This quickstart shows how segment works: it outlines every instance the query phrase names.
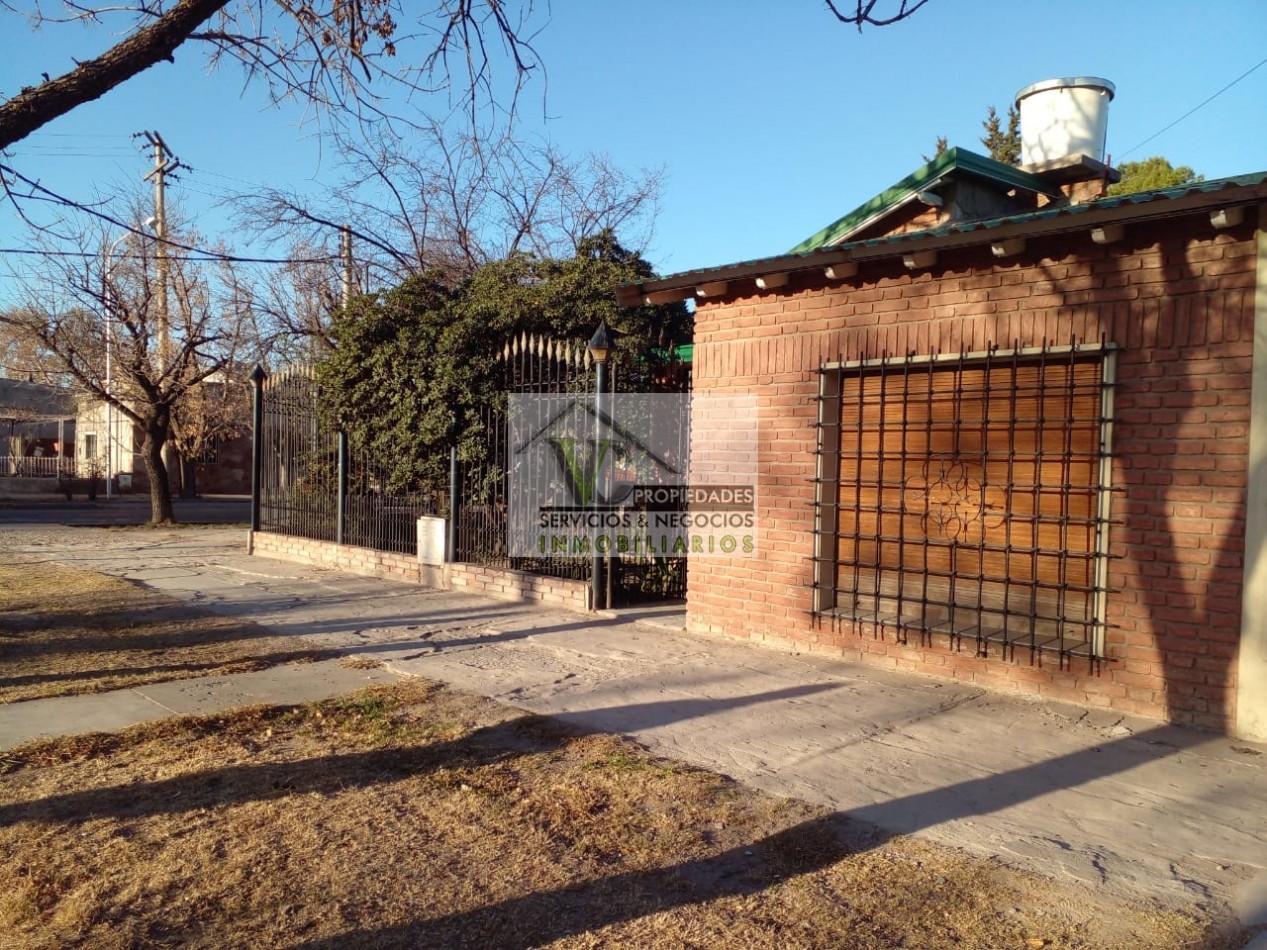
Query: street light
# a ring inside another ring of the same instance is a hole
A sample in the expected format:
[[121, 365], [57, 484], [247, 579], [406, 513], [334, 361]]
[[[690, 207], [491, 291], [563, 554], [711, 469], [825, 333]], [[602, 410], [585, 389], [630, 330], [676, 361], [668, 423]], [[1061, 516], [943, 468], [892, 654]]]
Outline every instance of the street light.
[[604, 319], [599, 325], [588, 344], [589, 353], [599, 367], [601, 373], [615, 346], [615, 339]]
[[594, 483], [591, 489], [591, 505], [594, 509], [594, 546], [591, 570], [591, 600], [594, 610], [610, 606], [603, 596], [603, 581], [602, 560], [597, 545], [599, 523], [597, 517], [600, 446], [603, 412], [603, 396], [607, 388], [607, 364], [615, 347], [615, 338], [603, 319], [588, 344], [589, 353], [596, 365], [594, 465]]
[[105, 370], [104, 389], [106, 397], [106, 437], [105, 441], [106, 453], [106, 497], [109, 501], [113, 495], [114, 457], [114, 446], [115, 436], [112, 404], [110, 398], [112, 387], [112, 360], [113, 322], [110, 310], [110, 272], [113, 266], [115, 252], [119, 245], [130, 237], [131, 233], [125, 233], [115, 240], [108, 248], [102, 270], [102, 300], [106, 308], [105, 319]]

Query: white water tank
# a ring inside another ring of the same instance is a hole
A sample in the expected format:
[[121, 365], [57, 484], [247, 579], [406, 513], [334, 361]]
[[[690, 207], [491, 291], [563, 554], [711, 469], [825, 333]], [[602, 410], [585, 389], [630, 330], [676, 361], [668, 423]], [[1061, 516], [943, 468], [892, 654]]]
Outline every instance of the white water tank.
[[1028, 86], [1017, 92], [1016, 103], [1020, 113], [1022, 143], [1021, 150], [1021, 166], [1037, 165], [1081, 154], [1100, 162], [1104, 162], [1109, 103], [1115, 93], [1115, 87], [1109, 80], [1093, 77], [1072, 77], [1042, 81]]

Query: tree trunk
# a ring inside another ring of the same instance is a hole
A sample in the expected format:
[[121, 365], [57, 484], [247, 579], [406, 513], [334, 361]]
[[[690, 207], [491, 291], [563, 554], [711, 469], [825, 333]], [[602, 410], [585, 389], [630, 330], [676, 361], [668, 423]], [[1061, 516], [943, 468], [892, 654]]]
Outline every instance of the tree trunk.
[[196, 475], [196, 463], [188, 459], [182, 452], [179, 456], [181, 479], [180, 498], [185, 499], [197, 499], [198, 491]]
[[151, 514], [151, 525], [170, 524], [175, 522], [170, 485], [162, 455], [162, 447], [166, 439], [161, 427], [151, 424], [145, 428], [142, 446], [142, 456], [150, 484]]

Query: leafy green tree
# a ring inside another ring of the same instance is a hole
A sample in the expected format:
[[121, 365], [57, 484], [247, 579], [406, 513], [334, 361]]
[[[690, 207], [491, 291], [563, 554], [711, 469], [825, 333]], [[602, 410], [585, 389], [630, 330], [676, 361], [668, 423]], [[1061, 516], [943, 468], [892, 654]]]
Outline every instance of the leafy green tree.
[[1002, 121], [995, 107], [991, 105], [988, 110], [987, 117], [982, 123], [986, 133], [980, 141], [987, 148], [989, 156], [997, 161], [1011, 165], [1020, 164], [1021, 148], [1020, 115], [1015, 105], [1009, 106], [1007, 114], [1007, 129], [1003, 130]]
[[576, 257], [558, 260], [522, 253], [484, 265], [459, 287], [446, 287], [435, 272], [412, 277], [385, 294], [359, 299], [334, 319], [335, 350], [319, 367], [325, 410], [337, 417], [354, 444], [371, 448], [377, 457], [394, 459], [389, 481], [395, 489], [440, 488], [446, 483], [450, 437], [457, 437], [463, 458], [479, 457], [487, 442], [479, 428], [481, 406], [504, 405], [506, 392], [499, 358], [506, 343], [526, 332], [579, 343], [588, 339], [599, 322], [605, 320], [618, 336], [613, 368], [619, 379], [644, 370], [650, 357], [691, 339], [692, 317], [682, 303], [625, 310], [618, 307], [612, 289], [619, 283], [652, 276], [648, 262], [622, 248], [609, 231], [581, 242]]
[[1161, 156], [1154, 156], [1137, 162], [1125, 162], [1118, 168], [1122, 175], [1121, 180], [1108, 188], [1109, 195], [1123, 195], [1144, 191], [1174, 187], [1201, 182], [1205, 176], [1197, 174], [1190, 166], [1173, 167], [1168, 160]]

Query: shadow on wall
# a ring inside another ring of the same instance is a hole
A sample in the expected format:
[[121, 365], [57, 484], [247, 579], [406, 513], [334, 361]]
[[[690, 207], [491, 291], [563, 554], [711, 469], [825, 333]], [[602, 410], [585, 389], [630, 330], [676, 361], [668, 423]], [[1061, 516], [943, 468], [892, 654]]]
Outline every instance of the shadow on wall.
[[[1166, 713], [1171, 720], [1229, 732], [1235, 730], [1235, 665], [1240, 638], [1251, 364], [1254, 320], [1252, 291], [1220, 284], [1226, 264], [1214, 249], [1236, 246], [1221, 232], [1213, 242], [1195, 245], [1172, 238], [1159, 240], [1164, 292], [1157, 299], [1131, 302], [1128, 328], [1117, 328], [1124, 351], [1146, 354], [1146, 362], [1134, 364], [1130, 377], [1119, 376], [1118, 403], [1133, 421], [1132, 453], [1123, 453], [1113, 477], [1126, 479], [1131, 495], [1119, 501], [1126, 523], [1118, 528], [1126, 556], [1119, 584], [1134, 593], [1134, 603], [1126, 607], [1135, 623], [1151, 626], [1156, 650], [1128, 646], [1109, 676], [1126, 687], [1128, 697], [1150, 689], [1150, 672], [1160, 663]], [[1172, 360], [1179, 360], [1186, 372], [1173, 368]]]

